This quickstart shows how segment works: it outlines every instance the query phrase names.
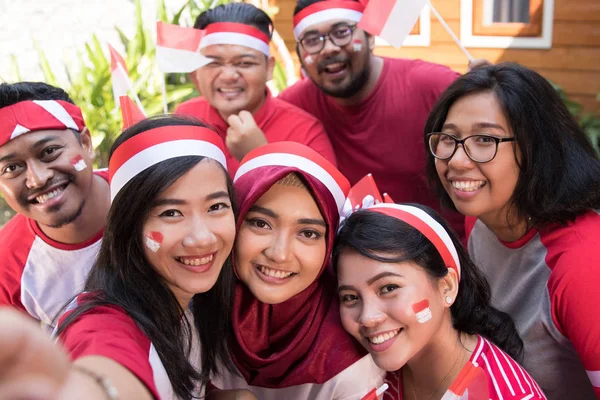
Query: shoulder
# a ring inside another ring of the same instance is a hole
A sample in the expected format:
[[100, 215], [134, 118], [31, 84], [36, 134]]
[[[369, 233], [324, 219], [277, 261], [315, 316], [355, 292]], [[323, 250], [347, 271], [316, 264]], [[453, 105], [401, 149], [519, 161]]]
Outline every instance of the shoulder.
[[[488, 384], [491, 399], [520, 399], [524, 398], [533, 399], [545, 399], [544, 394], [534, 379], [515, 360], [486, 338], [480, 337], [474, 353], [471, 359], [471, 363], [475, 366], [469, 375], [473, 381], [477, 381], [477, 375], [483, 372], [487, 378], [492, 384]], [[477, 370], [481, 368], [482, 371]]]
[[300, 80], [291, 86], [285, 89], [277, 98], [284, 101], [295, 105], [305, 109], [306, 107], [302, 105], [307, 105], [315, 95], [316, 96], [320, 95], [320, 91], [309, 78], [305, 78]]
[[95, 170], [94, 173], [95, 175], [100, 177], [107, 181], [109, 180], [109, 175], [108, 168], [100, 168], [102, 169]]
[[183, 114], [190, 115], [194, 116], [204, 109], [209, 103], [202, 97], [197, 97], [186, 101], [182, 103], [177, 106], [174, 112], [176, 114]]
[[294, 122], [296, 124], [303, 124], [312, 125], [316, 123], [320, 125], [320, 121], [315, 117], [299, 107], [293, 104], [283, 100], [278, 97], [272, 99], [274, 109], [278, 118], [293, 118], [293, 121], [287, 121], [290, 122]]
[[385, 380], [386, 372], [378, 367], [374, 362], [370, 354], [367, 355], [358, 360], [339, 373], [328, 381], [323, 384], [335, 386], [335, 398], [340, 400], [361, 398], [371, 390], [381, 386]]
[[384, 58], [384, 62], [388, 63], [389, 71], [388, 75], [396, 76], [401, 75], [408, 83], [421, 87], [426, 87], [443, 91], [461, 75], [458, 72], [454, 71], [447, 66], [428, 62], [420, 60], [398, 59], [394, 59]]
[[0, 258], [5, 263], [12, 264], [16, 262], [24, 265], [25, 261], [35, 239], [35, 235], [31, 228], [29, 219], [21, 214], [17, 214], [0, 229]]

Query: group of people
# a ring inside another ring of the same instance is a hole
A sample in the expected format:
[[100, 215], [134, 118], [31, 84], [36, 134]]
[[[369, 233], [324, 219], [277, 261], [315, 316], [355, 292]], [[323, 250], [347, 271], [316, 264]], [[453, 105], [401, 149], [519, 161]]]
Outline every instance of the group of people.
[[[306, 77], [274, 99], [266, 87], [274, 66], [267, 47], [273, 24], [264, 12], [247, 3], [231, 3], [203, 12], [194, 27], [219, 33], [200, 50], [213, 61], [191, 74], [202, 97], [181, 104], [173, 115], [149, 117], [123, 130], [111, 148], [108, 170], [93, 170], [94, 150], [80, 110], [63, 90], [41, 83], [0, 84], [0, 193], [18, 214], [0, 230], [0, 348], [0, 399], [334, 399], [600, 399], [600, 324], [593, 307], [600, 298], [600, 252], [595, 248], [600, 224], [600, 161], [589, 141], [550, 84], [536, 72], [514, 63], [478, 66], [462, 76], [445, 67], [416, 60], [382, 58], [373, 55], [374, 38], [357, 27], [364, 5], [354, 0], [299, 0], [293, 16], [296, 49]], [[360, 185], [369, 173], [376, 185]], [[351, 196], [364, 200], [347, 208]]]

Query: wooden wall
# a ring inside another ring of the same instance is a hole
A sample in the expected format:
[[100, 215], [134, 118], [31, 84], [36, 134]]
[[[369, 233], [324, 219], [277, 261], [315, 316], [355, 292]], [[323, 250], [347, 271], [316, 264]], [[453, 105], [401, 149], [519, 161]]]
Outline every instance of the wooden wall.
[[[554, 11], [553, 42], [552, 48], [544, 50], [520, 49], [468, 49], [475, 58], [484, 58], [492, 62], [511, 61], [517, 62], [534, 69], [549, 79], [563, 87], [571, 99], [584, 104], [586, 111], [600, 112], [600, 103], [596, 101], [596, 96], [600, 91], [600, 0], [555, 0]], [[456, 71], [465, 72], [467, 68], [467, 60], [438, 21], [431, 14], [431, 43], [429, 47], [406, 47], [399, 49], [391, 47], [378, 47], [374, 53], [383, 56], [413, 58], [447, 65]], [[280, 10], [275, 19], [275, 26], [286, 42], [291, 52], [295, 57], [295, 42], [292, 31], [292, 18], [295, 0], [274, 0]], [[433, 4], [456, 34], [460, 34], [460, 0], [433, 0]]]

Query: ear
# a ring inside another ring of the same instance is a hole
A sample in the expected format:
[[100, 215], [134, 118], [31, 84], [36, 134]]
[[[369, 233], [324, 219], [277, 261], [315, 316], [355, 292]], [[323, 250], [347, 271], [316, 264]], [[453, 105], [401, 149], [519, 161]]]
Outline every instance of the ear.
[[[458, 275], [454, 269], [449, 268], [446, 276], [438, 281], [438, 288], [444, 307], [450, 307], [455, 301], [458, 293], [459, 283]], [[447, 297], [449, 301], [447, 301]]]
[[193, 83], [198, 92], [201, 97], [202, 95], [200, 90], [199, 81], [199, 77], [200, 69], [198, 69], [194, 71], [188, 74], [188, 75]]
[[91, 135], [87, 127], [86, 126], [80, 134], [80, 136], [81, 144], [85, 152], [87, 153], [91, 160], [95, 159], [95, 152], [93, 147]]
[[269, 56], [267, 60], [267, 77], [266, 81], [270, 81], [272, 78], [275, 65], [275, 59], [273, 56]]
[[367, 33], [366, 31], [365, 33], [366, 37], [366, 41], [367, 40], [369, 45], [369, 49], [373, 50], [375, 47], [375, 36]]

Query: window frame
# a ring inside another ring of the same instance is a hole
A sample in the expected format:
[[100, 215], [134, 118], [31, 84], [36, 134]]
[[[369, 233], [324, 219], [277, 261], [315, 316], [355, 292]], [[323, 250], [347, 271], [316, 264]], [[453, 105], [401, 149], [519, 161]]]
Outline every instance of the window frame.
[[[402, 45], [402, 47], [428, 47], [431, 43], [431, 27], [430, 10], [428, 4], [422, 8], [419, 18], [418, 23], [414, 25], [418, 27], [418, 34], [410, 34], [405, 40]], [[388, 42], [376, 36], [375, 41], [375, 47], [393, 47]]]

